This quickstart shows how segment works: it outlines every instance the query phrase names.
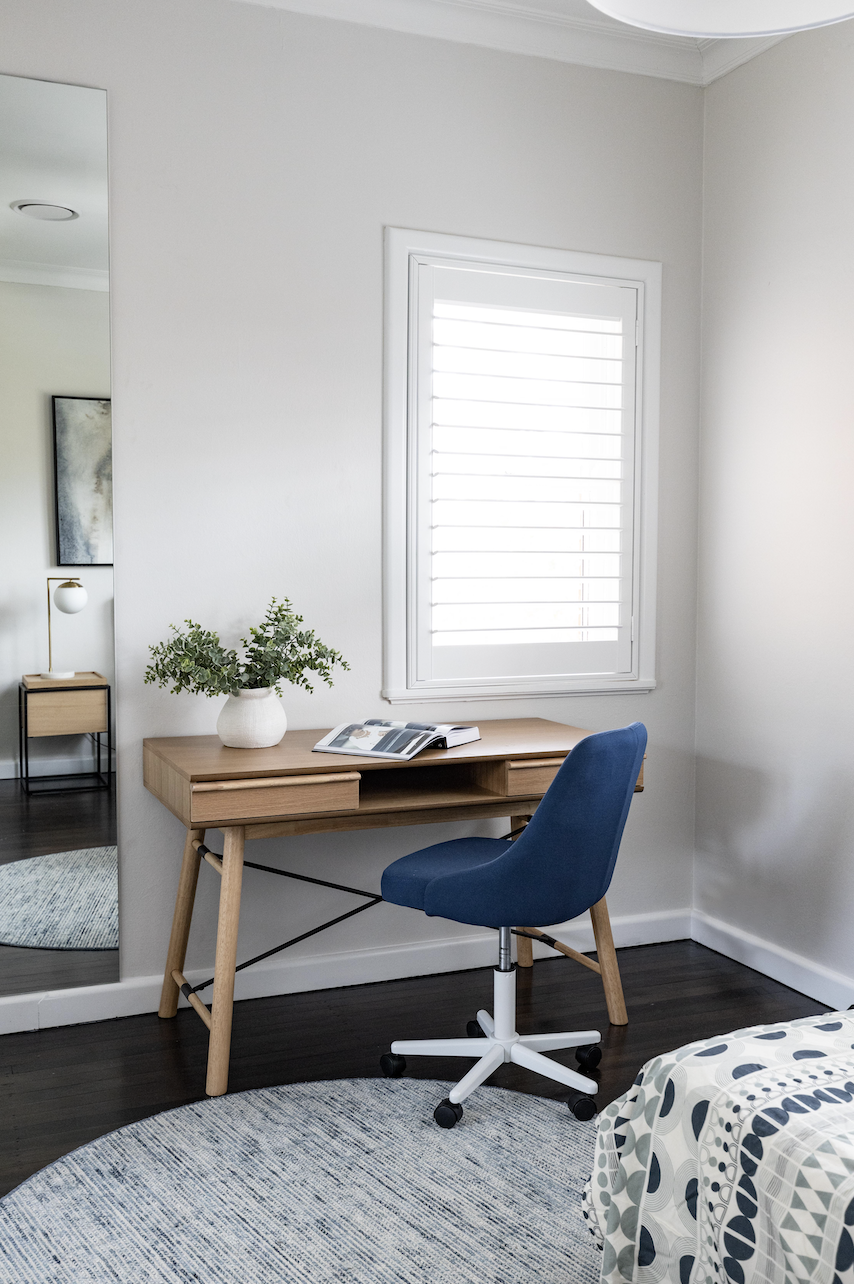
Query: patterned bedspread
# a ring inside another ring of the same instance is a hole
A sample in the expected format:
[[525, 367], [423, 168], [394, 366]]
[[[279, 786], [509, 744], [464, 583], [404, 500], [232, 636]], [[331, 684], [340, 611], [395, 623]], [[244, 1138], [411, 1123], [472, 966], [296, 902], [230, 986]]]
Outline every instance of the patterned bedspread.
[[629, 1091], [600, 1114], [593, 1174], [584, 1195], [584, 1216], [603, 1249], [602, 1284], [799, 1284], [854, 1284], [854, 1013], [844, 1012], [774, 1025], [758, 1026], [692, 1044], [648, 1062]]

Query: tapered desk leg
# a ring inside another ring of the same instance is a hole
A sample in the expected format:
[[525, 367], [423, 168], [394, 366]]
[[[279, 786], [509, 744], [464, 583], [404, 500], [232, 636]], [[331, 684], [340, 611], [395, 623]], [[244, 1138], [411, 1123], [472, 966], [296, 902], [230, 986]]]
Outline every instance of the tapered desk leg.
[[[527, 968], [533, 966], [532, 942], [529, 938], [516, 936], [517, 966]], [[511, 831], [524, 827], [529, 820], [530, 816], [510, 816]], [[529, 930], [527, 927], [521, 930]]]
[[231, 1036], [236, 957], [241, 895], [245, 832], [242, 826], [224, 828], [224, 845], [212, 1006], [206, 1089], [208, 1096], [223, 1095], [227, 1090]]
[[183, 973], [201, 857], [192, 845], [194, 840], [204, 841], [204, 829], [189, 829], [187, 832], [175, 906], [160, 1003], [158, 1014], [164, 1018], [172, 1018], [176, 1016], [179, 994], [178, 988], [172, 976], [173, 969]]
[[610, 1023], [614, 1025], [627, 1025], [628, 1019], [606, 901], [604, 897], [590, 909], [598, 962], [600, 966], [606, 1002]]

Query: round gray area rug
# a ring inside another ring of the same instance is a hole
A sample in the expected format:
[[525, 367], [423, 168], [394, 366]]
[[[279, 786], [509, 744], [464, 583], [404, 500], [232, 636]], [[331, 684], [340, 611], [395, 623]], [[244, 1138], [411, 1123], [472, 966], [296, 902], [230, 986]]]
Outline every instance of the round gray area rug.
[[592, 1166], [595, 1126], [575, 1121], [564, 1104], [497, 1089], [480, 1089], [466, 1106], [462, 1122], [448, 1132], [433, 1123], [432, 1111], [451, 1085], [431, 1081], [366, 1079], [298, 1084], [220, 1097], [155, 1116], [94, 1141], [44, 1169], [0, 1201], [0, 1280], [5, 1284], [154, 1284], [595, 1284], [602, 1259], [581, 1216], [581, 1192]]
[[0, 944], [19, 947], [67, 950], [102, 950], [118, 948], [118, 912], [117, 847], [108, 846], [31, 857], [0, 866]]

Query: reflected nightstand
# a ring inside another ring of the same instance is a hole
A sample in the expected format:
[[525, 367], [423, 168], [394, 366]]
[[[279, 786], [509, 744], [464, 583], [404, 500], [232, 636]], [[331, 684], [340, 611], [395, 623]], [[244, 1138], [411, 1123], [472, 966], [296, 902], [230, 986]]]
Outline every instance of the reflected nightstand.
[[[107, 680], [97, 672], [75, 673], [73, 678], [45, 679], [37, 675], [24, 675], [19, 688], [19, 742], [21, 785], [27, 795], [59, 792], [109, 789], [112, 751], [111, 710], [111, 689]], [[47, 736], [81, 735], [88, 734], [94, 738], [97, 749], [94, 769], [87, 772], [31, 777], [29, 760], [29, 740]], [[101, 763], [106, 748], [106, 765]]]

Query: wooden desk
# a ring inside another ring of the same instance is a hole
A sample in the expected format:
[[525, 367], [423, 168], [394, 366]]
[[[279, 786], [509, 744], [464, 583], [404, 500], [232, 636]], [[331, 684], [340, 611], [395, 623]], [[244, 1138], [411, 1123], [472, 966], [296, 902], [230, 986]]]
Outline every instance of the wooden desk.
[[[512, 829], [527, 823], [567, 754], [589, 731], [540, 719], [509, 719], [480, 722], [481, 740], [455, 749], [426, 751], [408, 763], [311, 751], [326, 730], [289, 731], [279, 746], [247, 751], [223, 746], [216, 736], [153, 739], [144, 741], [144, 785], [186, 826], [187, 832], [159, 1013], [161, 1017], [175, 1017], [180, 988], [210, 1029], [207, 1092], [214, 1097], [227, 1091], [237, 939], [245, 840], [249, 839], [510, 816]], [[202, 855], [222, 877], [212, 1007], [208, 1009], [185, 981], [183, 970], [198, 875]], [[627, 1021], [604, 898], [591, 912], [611, 1020], [620, 1025]], [[208, 828], [223, 830], [224, 846], [221, 860], [203, 846]], [[531, 964], [531, 942], [519, 937], [519, 963]], [[563, 945], [561, 950], [599, 972], [599, 965]]]

